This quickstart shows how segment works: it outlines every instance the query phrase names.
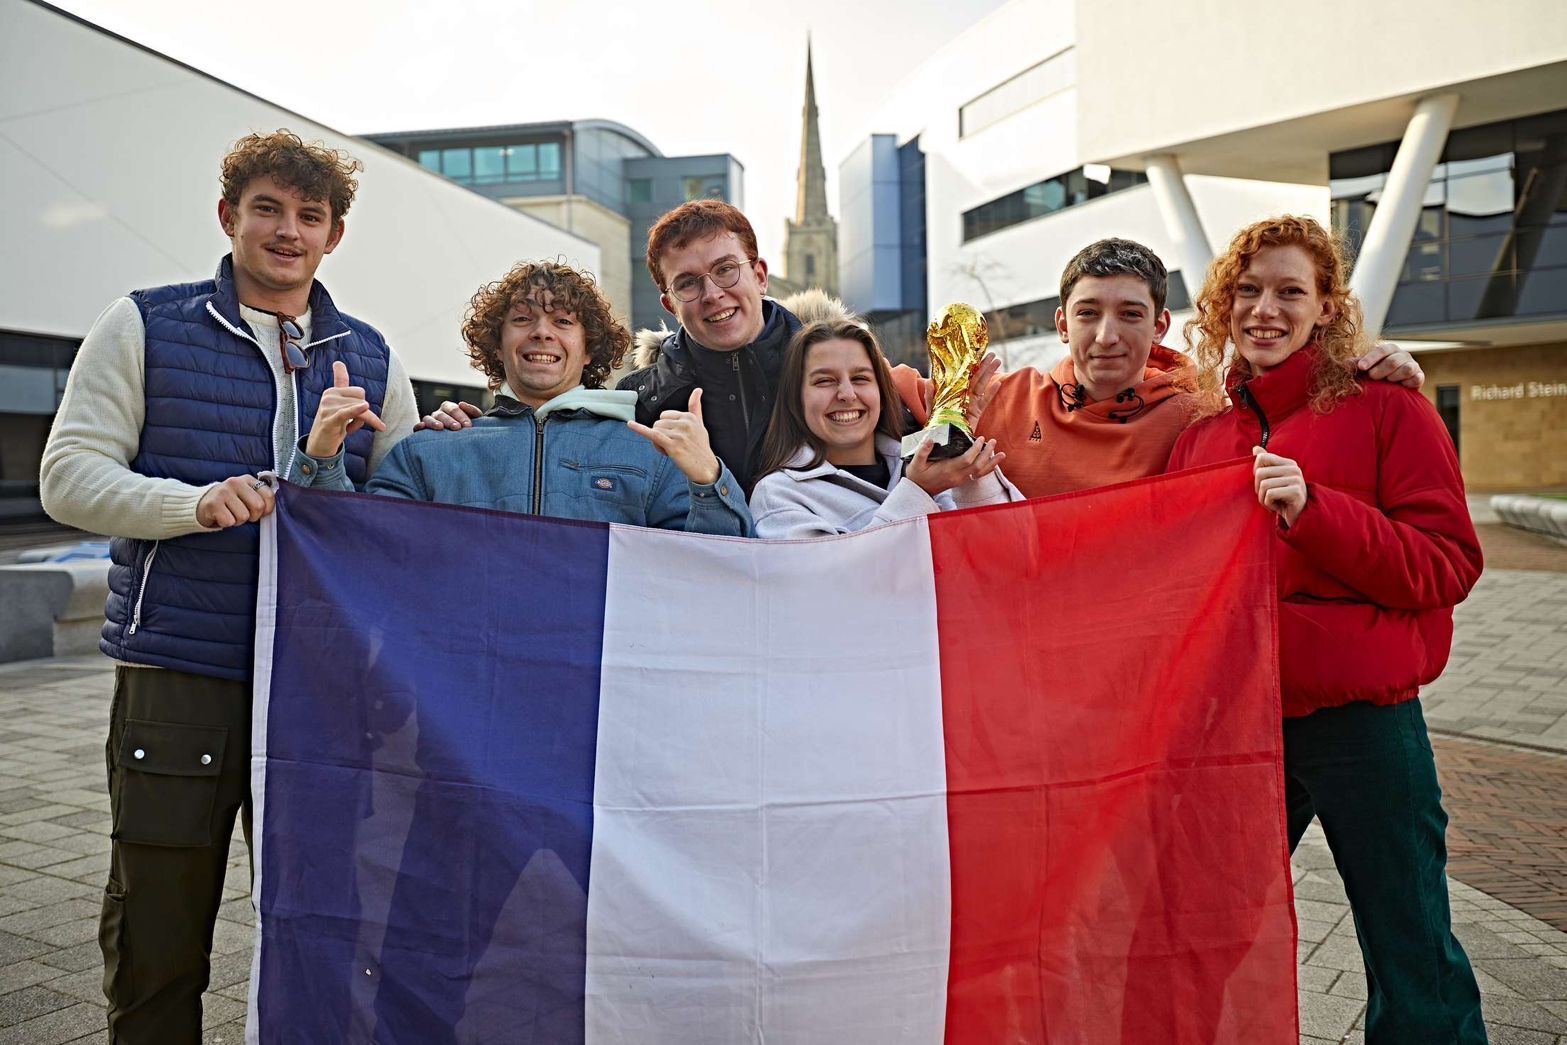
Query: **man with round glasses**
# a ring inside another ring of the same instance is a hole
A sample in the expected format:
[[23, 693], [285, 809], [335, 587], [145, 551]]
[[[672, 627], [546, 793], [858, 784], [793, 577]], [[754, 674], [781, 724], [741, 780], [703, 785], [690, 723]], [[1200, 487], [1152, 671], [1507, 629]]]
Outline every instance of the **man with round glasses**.
[[648, 425], [666, 409], [685, 410], [693, 390], [701, 387], [704, 418], [712, 447], [744, 487], [749, 488], [754, 462], [770, 419], [784, 350], [801, 323], [785, 304], [766, 298], [768, 265], [759, 256], [753, 227], [738, 209], [719, 200], [690, 201], [664, 215], [650, 230], [646, 257], [650, 275], [662, 291], [661, 302], [681, 323], [675, 332], [641, 330], [636, 339], [638, 369], [620, 381], [618, 388], [637, 391], [637, 420]]
[[109, 599], [99, 648], [118, 662], [107, 752], [113, 825], [110, 872], [100, 920], [110, 1035], [115, 1042], [196, 1043], [201, 1037], [201, 1002], [236, 814], [250, 837], [250, 706], [259, 519], [273, 510], [272, 495], [257, 473], [286, 472], [296, 444], [333, 381], [333, 361], [345, 361], [369, 407], [347, 442], [347, 472], [360, 483], [417, 418], [412, 384], [377, 330], [338, 311], [314, 273], [341, 240], [361, 164], [342, 153], [280, 131], [242, 138], [222, 163], [218, 221], [233, 245], [211, 280], [135, 291], [106, 308], [80, 346], [43, 456], [40, 494], [48, 514], [68, 525], [113, 536]]

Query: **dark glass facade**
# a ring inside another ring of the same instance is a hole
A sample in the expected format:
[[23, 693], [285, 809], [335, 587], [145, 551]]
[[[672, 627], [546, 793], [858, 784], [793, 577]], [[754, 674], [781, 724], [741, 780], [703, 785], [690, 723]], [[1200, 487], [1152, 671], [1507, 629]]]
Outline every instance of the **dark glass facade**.
[[0, 330], [0, 527], [11, 521], [28, 521], [44, 517], [39, 498], [39, 470], [43, 449], [80, 340]]
[[[1427, 188], [1423, 207], [1387, 319], [1389, 329], [1567, 315], [1567, 109], [1453, 131]], [[1329, 160], [1333, 224], [1345, 237], [1352, 252], [1359, 249], [1384, 188], [1399, 143], [1391, 142], [1333, 154]]]
[[1143, 184], [1148, 180], [1142, 172], [1110, 170], [1105, 180], [1089, 177], [1083, 167], [1030, 185], [971, 209], [963, 213], [963, 241], [967, 242], [985, 235]]

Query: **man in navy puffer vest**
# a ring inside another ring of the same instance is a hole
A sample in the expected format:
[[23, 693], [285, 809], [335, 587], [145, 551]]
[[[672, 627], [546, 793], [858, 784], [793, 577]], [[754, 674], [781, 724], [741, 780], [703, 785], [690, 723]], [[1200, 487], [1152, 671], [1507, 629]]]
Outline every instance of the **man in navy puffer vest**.
[[223, 160], [218, 219], [233, 246], [212, 280], [133, 292], [104, 311], [79, 348], [42, 462], [42, 500], [50, 515], [66, 524], [115, 536], [102, 648], [118, 665], [106, 753], [113, 823], [111, 864], [100, 929], [111, 1040], [119, 1042], [195, 1043], [201, 1036], [201, 1002], [234, 819], [240, 812], [248, 841], [251, 682], [259, 520], [273, 509], [272, 495], [257, 473], [285, 473], [339, 361], [345, 363], [365, 404], [346, 441], [345, 469], [360, 484], [417, 419], [412, 388], [401, 364], [375, 329], [339, 312], [313, 275], [341, 239], [361, 164], [344, 154], [281, 132], [243, 137]]

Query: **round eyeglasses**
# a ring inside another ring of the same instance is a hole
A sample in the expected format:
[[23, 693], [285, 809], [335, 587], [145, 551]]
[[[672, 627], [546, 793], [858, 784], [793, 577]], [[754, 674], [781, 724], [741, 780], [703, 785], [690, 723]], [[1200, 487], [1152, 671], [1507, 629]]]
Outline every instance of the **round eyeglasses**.
[[688, 302], [696, 300], [702, 293], [704, 279], [710, 280], [716, 289], [728, 289], [737, 285], [745, 268], [757, 259], [748, 257], [743, 262], [731, 259], [721, 261], [706, 273], [679, 276], [669, 284], [669, 291], [679, 300]]

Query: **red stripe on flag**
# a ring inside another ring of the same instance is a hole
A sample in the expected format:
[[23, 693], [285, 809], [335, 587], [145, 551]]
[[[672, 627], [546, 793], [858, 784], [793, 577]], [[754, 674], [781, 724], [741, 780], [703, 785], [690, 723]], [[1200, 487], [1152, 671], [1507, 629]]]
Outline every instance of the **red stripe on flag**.
[[938, 610], [952, 864], [952, 930], [946, 1039], [952, 1043], [1291, 1043], [1297, 1041], [1294, 916], [1285, 836], [1271, 517], [1256, 504], [1247, 461], [1009, 507], [943, 514], [929, 519]]

